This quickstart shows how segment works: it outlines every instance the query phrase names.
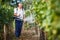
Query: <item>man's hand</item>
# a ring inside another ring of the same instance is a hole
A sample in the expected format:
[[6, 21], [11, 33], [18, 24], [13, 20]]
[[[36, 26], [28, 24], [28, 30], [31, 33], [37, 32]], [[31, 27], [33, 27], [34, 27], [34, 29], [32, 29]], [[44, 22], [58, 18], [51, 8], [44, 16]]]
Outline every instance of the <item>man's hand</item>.
[[16, 15], [18, 14], [14, 13], [14, 16], [20, 16], [20, 14]]
[[16, 12], [15, 14], [14, 12], [14, 16], [17, 16]]

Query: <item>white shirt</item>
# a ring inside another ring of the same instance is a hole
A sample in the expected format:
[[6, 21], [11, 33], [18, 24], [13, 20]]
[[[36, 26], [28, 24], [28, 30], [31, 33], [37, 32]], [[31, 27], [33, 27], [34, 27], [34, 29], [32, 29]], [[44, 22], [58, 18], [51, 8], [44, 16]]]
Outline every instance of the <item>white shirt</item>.
[[16, 18], [23, 19], [23, 17], [25, 14], [24, 9], [14, 8], [14, 13], [18, 14], [16, 15], [21, 15]]

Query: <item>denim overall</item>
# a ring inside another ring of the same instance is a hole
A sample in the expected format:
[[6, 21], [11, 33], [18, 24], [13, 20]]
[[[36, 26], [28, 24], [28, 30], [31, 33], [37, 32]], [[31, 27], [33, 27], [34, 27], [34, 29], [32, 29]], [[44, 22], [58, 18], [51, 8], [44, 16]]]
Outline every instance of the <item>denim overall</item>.
[[19, 37], [21, 34], [22, 27], [23, 25], [23, 21], [21, 20], [15, 20], [15, 33], [16, 37]]

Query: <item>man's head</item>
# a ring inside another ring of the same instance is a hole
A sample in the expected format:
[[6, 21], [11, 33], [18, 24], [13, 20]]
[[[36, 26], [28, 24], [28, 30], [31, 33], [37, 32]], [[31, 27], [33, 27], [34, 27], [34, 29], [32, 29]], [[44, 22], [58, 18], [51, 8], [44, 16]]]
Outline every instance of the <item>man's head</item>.
[[20, 9], [24, 7], [23, 6], [22, 3], [18, 3], [18, 6]]

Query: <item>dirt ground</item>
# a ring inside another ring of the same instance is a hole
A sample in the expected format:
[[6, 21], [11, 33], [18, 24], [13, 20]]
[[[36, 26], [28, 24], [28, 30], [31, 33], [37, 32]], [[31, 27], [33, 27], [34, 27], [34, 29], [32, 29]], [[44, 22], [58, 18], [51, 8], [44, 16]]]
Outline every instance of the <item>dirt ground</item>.
[[[22, 29], [21, 35], [18, 40], [45, 40], [45, 35], [44, 37], [45, 33], [38, 29], [37, 30], [34, 28], [30, 29], [25, 30], [27, 29], [23, 30]], [[7, 38], [5, 39], [10, 40], [17, 40], [13, 31], [13, 34], [12, 32], [8, 34], [7, 33]]]
[[20, 39], [21, 40], [39, 40], [39, 34], [37, 34], [33, 31], [29, 30], [28, 31], [24, 30], [26, 31], [22, 33]]
[[41, 33], [36, 34], [35, 28], [31, 29], [30, 29], [22, 31], [21, 36], [19, 40], [39, 40], [40, 34]]

